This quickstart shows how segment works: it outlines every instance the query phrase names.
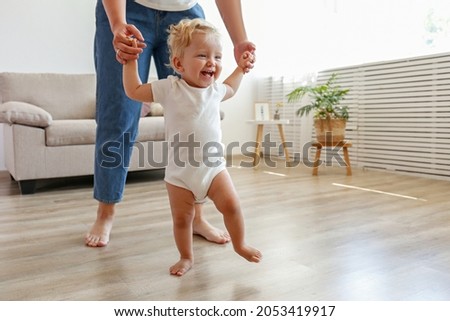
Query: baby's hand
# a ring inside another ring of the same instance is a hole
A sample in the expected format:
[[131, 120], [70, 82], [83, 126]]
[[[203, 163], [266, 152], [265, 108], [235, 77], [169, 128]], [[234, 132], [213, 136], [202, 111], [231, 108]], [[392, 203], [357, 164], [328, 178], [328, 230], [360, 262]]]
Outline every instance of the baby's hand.
[[131, 43], [131, 45], [133, 48], [137, 48], [138, 46], [137, 39], [133, 37], [129, 37], [128, 39]]
[[[129, 42], [130, 47], [134, 48], [138, 48], [138, 40], [136, 38], [132, 37], [127, 37], [127, 41]], [[126, 64], [127, 62], [127, 60], [122, 59], [122, 64]], [[139, 54], [136, 55], [137, 59], [139, 59]]]
[[244, 72], [244, 73], [248, 73], [253, 67], [254, 62], [255, 64], [256, 59], [255, 55], [248, 51], [247, 51], [245, 52], [244, 52], [240, 59], [238, 64], [240, 68], [242, 68]]

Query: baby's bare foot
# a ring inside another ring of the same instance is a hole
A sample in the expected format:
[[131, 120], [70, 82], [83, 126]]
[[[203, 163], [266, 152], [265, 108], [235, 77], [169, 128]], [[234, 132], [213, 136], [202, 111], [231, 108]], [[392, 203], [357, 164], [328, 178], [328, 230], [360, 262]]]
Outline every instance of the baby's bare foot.
[[170, 271], [169, 269], [171, 275], [180, 276], [184, 275], [187, 272], [192, 268], [193, 264], [193, 260], [189, 259], [180, 259], [176, 264], [170, 267]]
[[246, 259], [251, 262], [259, 263], [261, 261], [262, 257], [262, 253], [258, 250], [250, 246], [245, 245], [241, 247], [235, 247], [235, 251], [240, 255]]
[[197, 235], [199, 235], [203, 237], [207, 240], [214, 243], [220, 244], [224, 244], [228, 242], [230, 242], [231, 239], [229, 234], [225, 231], [223, 231], [213, 226], [208, 222], [204, 220], [197, 220], [199, 221], [194, 221], [193, 228], [193, 233]]

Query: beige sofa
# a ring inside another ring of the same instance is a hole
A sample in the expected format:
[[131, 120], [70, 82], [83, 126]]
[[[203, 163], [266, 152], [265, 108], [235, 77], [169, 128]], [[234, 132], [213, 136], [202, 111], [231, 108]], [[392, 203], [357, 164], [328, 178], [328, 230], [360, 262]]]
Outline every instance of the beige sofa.
[[[53, 178], [92, 175], [94, 168], [94, 149], [96, 124], [94, 119], [95, 111], [95, 74], [15, 73], [0, 73], [0, 121], [4, 123], [5, 164], [12, 178], [18, 182], [22, 194], [34, 193], [36, 180]], [[149, 116], [141, 118], [138, 137], [129, 170], [135, 171], [164, 168], [163, 157], [164, 124], [163, 117]]]

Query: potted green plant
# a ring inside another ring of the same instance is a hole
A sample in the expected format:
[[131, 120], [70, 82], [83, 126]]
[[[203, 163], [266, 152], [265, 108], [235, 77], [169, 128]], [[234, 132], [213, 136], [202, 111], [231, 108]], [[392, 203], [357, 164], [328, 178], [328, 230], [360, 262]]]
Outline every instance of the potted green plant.
[[306, 94], [310, 100], [309, 104], [300, 107], [296, 112], [298, 116], [307, 116], [310, 112], [314, 112], [313, 116], [317, 139], [320, 143], [331, 144], [336, 144], [344, 140], [345, 136], [345, 132], [346, 122], [349, 118], [348, 107], [341, 105], [341, 101], [348, 93], [350, 89], [343, 89], [336, 84], [337, 74], [333, 73], [329, 78], [326, 83], [313, 86], [301, 86], [295, 89], [287, 95], [289, 104], [300, 101]]

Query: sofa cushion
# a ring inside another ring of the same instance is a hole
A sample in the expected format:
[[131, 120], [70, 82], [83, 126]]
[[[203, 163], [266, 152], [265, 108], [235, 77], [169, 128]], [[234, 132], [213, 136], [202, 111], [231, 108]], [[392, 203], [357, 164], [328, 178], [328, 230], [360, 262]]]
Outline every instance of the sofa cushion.
[[[95, 144], [96, 128], [96, 122], [92, 119], [87, 119], [85, 120], [54, 120], [51, 126], [50, 126], [45, 129], [46, 135], [46, 146], [59, 146]], [[164, 117], [144, 117], [140, 119], [137, 141], [142, 142], [164, 140], [165, 136], [164, 123]]]
[[96, 123], [94, 119], [87, 119], [85, 120], [55, 120], [52, 125], [46, 128], [46, 145], [49, 146], [82, 145], [89, 144], [95, 144], [96, 128]]
[[0, 105], [0, 122], [11, 124], [19, 124], [45, 128], [52, 123], [52, 116], [46, 111], [34, 105], [22, 102], [10, 101]]
[[142, 142], [153, 141], [161, 141], [165, 139], [164, 117], [141, 117], [139, 125], [139, 132], [136, 141]]

